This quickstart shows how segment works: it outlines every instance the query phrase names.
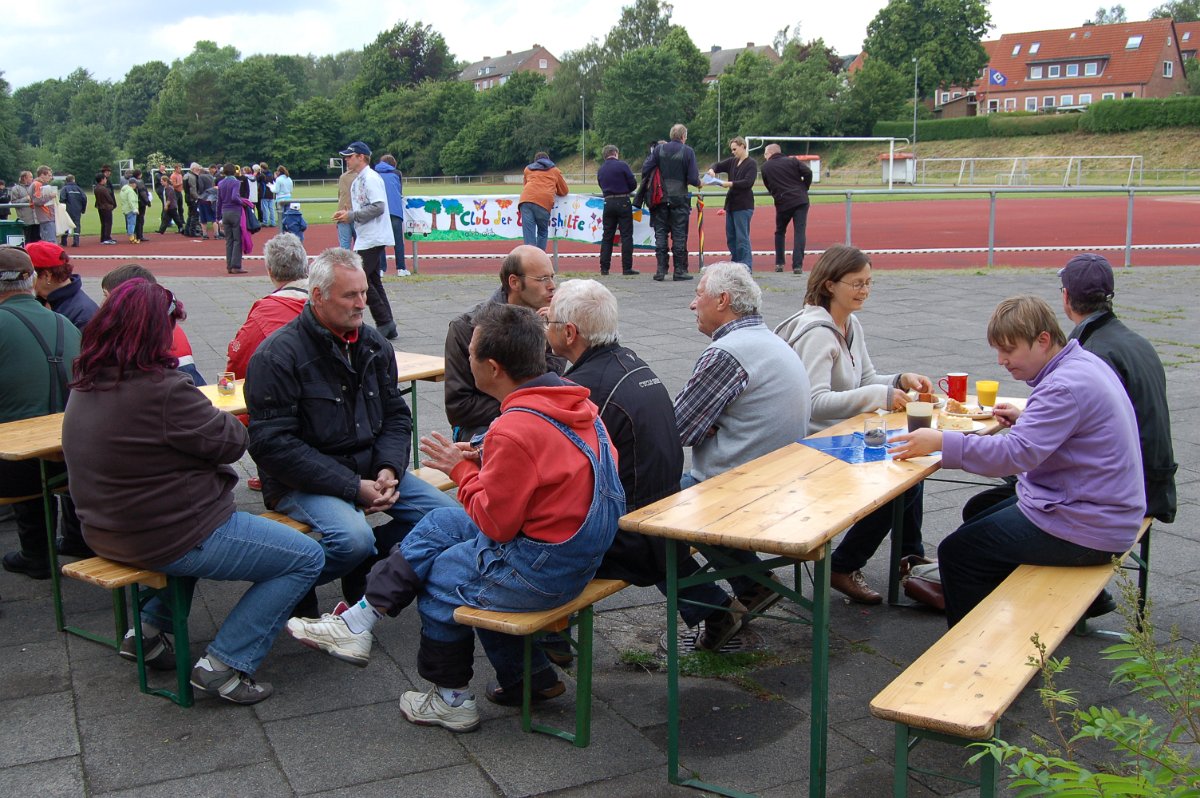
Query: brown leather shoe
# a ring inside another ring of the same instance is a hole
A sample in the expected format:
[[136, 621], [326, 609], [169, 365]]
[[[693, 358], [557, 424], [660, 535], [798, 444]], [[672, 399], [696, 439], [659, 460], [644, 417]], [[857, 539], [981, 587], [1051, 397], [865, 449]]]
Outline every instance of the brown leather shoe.
[[855, 602], [872, 605], [882, 604], [883, 597], [869, 586], [860, 569], [849, 573], [830, 572], [830, 583], [831, 587], [847, 596]]

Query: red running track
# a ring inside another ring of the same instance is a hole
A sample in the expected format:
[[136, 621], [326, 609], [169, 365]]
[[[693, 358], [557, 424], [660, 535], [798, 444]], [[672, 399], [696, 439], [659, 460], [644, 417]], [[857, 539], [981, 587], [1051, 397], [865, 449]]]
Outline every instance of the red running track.
[[[1067, 247], [1076, 252], [1107, 246], [1123, 248], [1099, 250], [1116, 265], [1124, 264], [1127, 197], [1002, 198], [997, 202], [995, 247]], [[948, 250], [987, 247], [988, 199], [855, 202], [852, 211], [853, 245], [870, 250]], [[144, 245], [101, 246], [93, 235], [78, 248], [69, 249], [79, 274], [98, 277], [117, 265], [138, 260], [164, 276], [225, 276], [223, 240], [195, 241], [171, 232], [163, 236], [151, 233]], [[1200, 245], [1200, 200], [1200, 196], [1166, 195], [1135, 198], [1133, 245]], [[490, 274], [498, 271], [500, 253], [506, 253], [517, 242], [500, 241], [419, 243], [419, 271], [424, 274]], [[872, 255], [874, 267], [888, 269], [938, 269], [986, 267], [987, 252], [952, 252], [884, 253]], [[808, 223], [808, 248], [814, 251], [845, 240], [845, 203], [812, 205]], [[770, 205], [757, 207], [751, 226], [756, 271], [770, 271], [773, 267], [774, 210]], [[1190, 248], [1133, 250], [1133, 265], [1194, 265], [1200, 263], [1200, 246]], [[1054, 266], [1069, 260], [1069, 251], [1045, 252], [996, 252], [995, 263], [1000, 266]], [[720, 258], [725, 247], [724, 216], [711, 207], [705, 210], [706, 262]], [[566, 242], [559, 244], [559, 253], [589, 253], [589, 258], [564, 258], [559, 265], [563, 271], [598, 271], [598, 246]], [[312, 255], [337, 243], [334, 224], [310, 226], [304, 243]], [[255, 256], [274, 230], [268, 227], [255, 236]], [[251, 274], [265, 273], [261, 260], [248, 260], [245, 265]], [[638, 257], [634, 267], [652, 272], [652, 258]], [[694, 253], [698, 245], [694, 214], [689, 246]], [[425, 255], [460, 255], [464, 258], [429, 258]]]

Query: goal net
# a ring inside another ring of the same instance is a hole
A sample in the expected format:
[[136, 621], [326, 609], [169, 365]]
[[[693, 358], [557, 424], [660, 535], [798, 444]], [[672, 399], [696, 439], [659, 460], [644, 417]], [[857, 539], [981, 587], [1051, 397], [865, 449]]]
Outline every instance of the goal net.
[[919, 184], [933, 186], [1050, 186], [1061, 187], [1120, 186], [1124, 187], [1142, 185], [1143, 159], [1141, 155], [1074, 155], [1067, 156], [960, 157], [956, 158], [923, 158], [918, 160], [917, 177]]

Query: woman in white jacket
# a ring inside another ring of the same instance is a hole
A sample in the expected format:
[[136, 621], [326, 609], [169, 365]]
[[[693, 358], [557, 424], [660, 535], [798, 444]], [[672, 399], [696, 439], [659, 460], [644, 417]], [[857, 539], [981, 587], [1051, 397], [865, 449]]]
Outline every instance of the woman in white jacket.
[[[932, 392], [931, 379], [916, 373], [878, 374], [870, 358], [861, 326], [854, 313], [864, 306], [872, 284], [870, 258], [854, 247], [835, 245], [825, 251], [809, 275], [804, 307], [774, 329], [794, 349], [806, 367], [812, 388], [810, 434], [858, 414], [879, 409], [902, 411], [909, 400], [906, 391]], [[860, 603], [879, 604], [883, 597], [866, 583], [861, 570], [891, 529], [892, 510], [888, 504], [860, 520], [848, 531], [833, 553], [831, 561], [831, 586]], [[921, 540], [922, 490], [920, 484], [904, 494], [903, 554], [924, 554]]]

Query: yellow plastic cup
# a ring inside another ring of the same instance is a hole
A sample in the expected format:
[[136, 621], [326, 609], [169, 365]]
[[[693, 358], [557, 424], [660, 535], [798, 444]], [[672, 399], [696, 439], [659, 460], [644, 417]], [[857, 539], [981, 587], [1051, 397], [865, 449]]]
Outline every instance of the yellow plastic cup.
[[979, 380], [975, 382], [976, 395], [979, 405], [988, 408], [993, 407], [996, 403], [999, 386], [998, 381], [990, 380]]

